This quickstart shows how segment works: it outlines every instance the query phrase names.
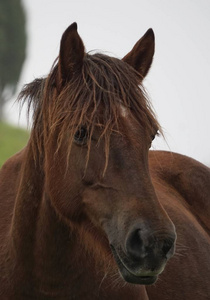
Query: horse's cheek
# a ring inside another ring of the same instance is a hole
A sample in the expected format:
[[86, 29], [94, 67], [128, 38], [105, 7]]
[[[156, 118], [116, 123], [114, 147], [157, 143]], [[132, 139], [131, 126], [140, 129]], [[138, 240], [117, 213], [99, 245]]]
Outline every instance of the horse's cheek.
[[[51, 171], [46, 177], [46, 191], [52, 205], [60, 215], [66, 217], [64, 218], [71, 219], [77, 217], [81, 214], [82, 210], [82, 204], [81, 193], [83, 186], [78, 178], [79, 174], [76, 174], [76, 170], [74, 172], [74, 167], [69, 168], [66, 173], [64, 172], [59, 172], [59, 167], [58, 169], [56, 165], [51, 167]], [[71, 171], [71, 176], [70, 176], [68, 171]], [[55, 181], [55, 175], [58, 178]]]
[[112, 209], [109, 204], [108, 202], [109, 202], [106, 196], [106, 192], [102, 191], [98, 192], [90, 189], [85, 189], [82, 195], [82, 199], [83, 211], [91, 221], [92, 219], [94, 223], [97, 227], [99, 227], [103, 229], [103, 224], [112, 218], [113, 212], [112, 214]]

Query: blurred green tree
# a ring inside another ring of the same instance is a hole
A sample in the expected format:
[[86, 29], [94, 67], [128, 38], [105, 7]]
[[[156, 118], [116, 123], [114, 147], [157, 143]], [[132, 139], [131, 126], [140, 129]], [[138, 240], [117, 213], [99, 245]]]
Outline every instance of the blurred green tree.
[[26, 24], [25, 12], [21, 0], [0, 0], [0, 122], [3, 117], [3, 107], [6, 101], [10, 99], [15, 92], [25, 58], [26, 54], [26, 35], [25, 22]]

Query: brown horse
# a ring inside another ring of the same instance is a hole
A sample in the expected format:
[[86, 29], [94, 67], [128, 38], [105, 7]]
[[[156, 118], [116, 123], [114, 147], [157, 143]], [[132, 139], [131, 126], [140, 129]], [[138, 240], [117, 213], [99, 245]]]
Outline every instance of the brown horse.
[[[143, 300], [147, 299], [194, 300], [210, 299], [210, 240], [209, 236], [210, 224], [210, 169], [187, 157], [166, 152], [149, 151], [152, 140], [161, 129], [146, 98], [142, 83], [151, 65], [154, 52], [154, 35], [151, 29], [139, 40], [131, 51], [121, 60], [101, 54], [85, 54], [83, 43], [77, 32], [77, 26], [75, 22], [64, 33], [62, 37], [59, 56], [50, 73], [46, 78], [36, 80], [25, 87], [19, 97], [34, 107], [33, 124], [30, 140], [24, 149], [6, 162], [0, 174], [0, 300], [44, 299], [77, 299], [81, 300], [108, 299]], [[177, 250], [173, 257], [176, 240]]]

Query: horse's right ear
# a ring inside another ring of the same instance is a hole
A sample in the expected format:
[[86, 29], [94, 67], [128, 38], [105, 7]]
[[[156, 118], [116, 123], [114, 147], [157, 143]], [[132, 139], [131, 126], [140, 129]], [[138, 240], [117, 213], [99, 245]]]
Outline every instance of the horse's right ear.
[[56, 81], [57, 88], [59, 89], [68, 81], [73, 77], [75, 73], [79, 72], [81, 70], [85, 53], [85, 50], [83, 42], [79, 35], [77, 31], [77, 23], [72, 23], [66, 30], [63, 34], [61, 40], [60, 46], [60, 50], [58, 64], [58, 77]]

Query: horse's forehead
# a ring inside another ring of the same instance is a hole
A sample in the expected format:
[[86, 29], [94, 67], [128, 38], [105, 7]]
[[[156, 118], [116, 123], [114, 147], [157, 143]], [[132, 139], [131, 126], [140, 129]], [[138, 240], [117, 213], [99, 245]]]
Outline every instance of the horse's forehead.
[[122, 104], [120, 104], [119, 107], [119, 109], [121, 117], [126, 118], [127, 120], [129, 113], [128, 108], [127, 108]]
[[130, 109], [122, 104], [123, 103], [120, 103], [118, 108], [119, 110], [119, 116], [123, 122], [122, 122], [124, 129], [130, 135], [134, 135], [137, 131], [139, 135], [139, 133], [142, 132], [139, 127], [139, 124], [133, 115]]
[[135, 123], [134, 120], [134, 119], [130, 109], [129, 108], [125, 106], [121, 103], [118, 108], [119, 110], [119, 116], [120, 116], [123, 121], [124, 119], [124, 127], [126, 124], [126, 127], [131, 127], [129, 128], [134, 129], [137, 125], [136, 121]]

